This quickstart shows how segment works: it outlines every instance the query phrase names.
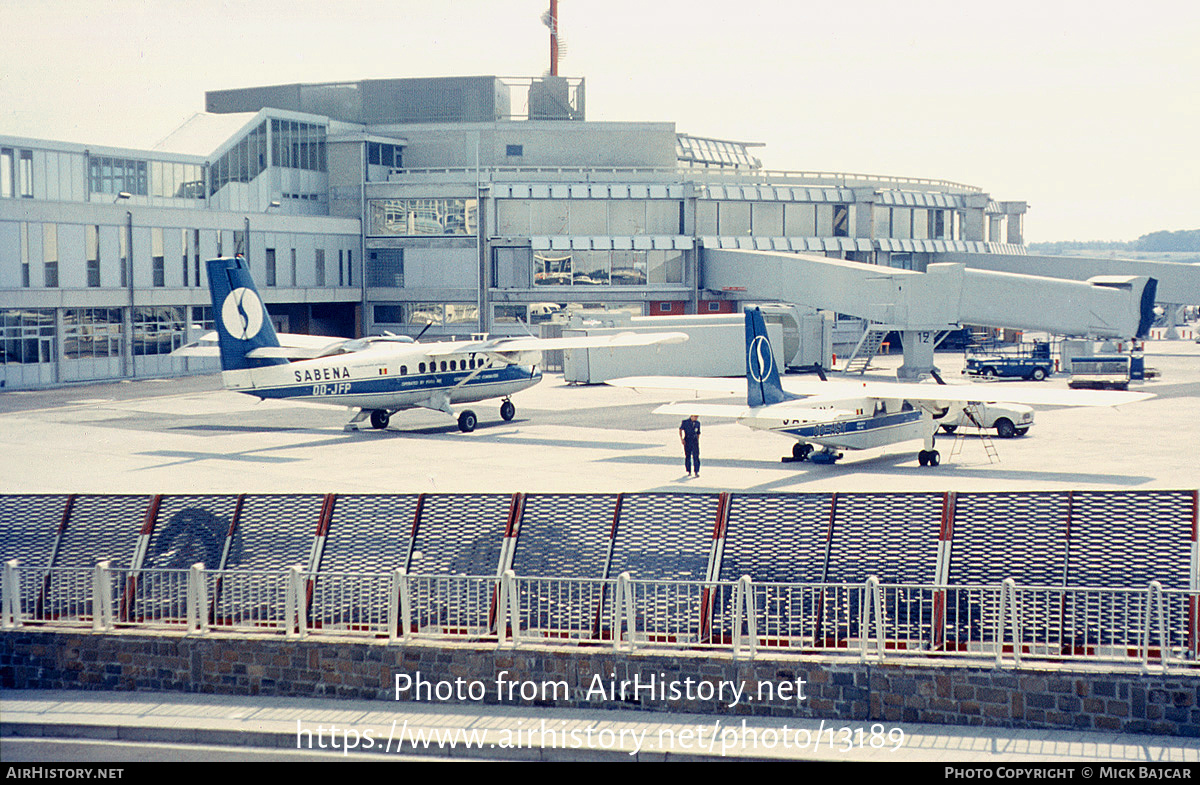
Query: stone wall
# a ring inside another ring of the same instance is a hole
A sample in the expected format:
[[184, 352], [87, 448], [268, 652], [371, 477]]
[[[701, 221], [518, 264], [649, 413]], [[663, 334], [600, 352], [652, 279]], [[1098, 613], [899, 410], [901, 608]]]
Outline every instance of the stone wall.
[[131, 633], [100, 634], [17, 630], [0, 632], [0, 688], [173, 691], [249, 695], [417, 700], [442, 703], [481, 703], [677, 711], [727, 715], [761, 715], [857, 721], [908, 722], [1005, 727], [1091, 730], [1200, 737], [1200, 670], [1166, 675], [1063, 666], [1001, 670], [984, 663], [886, 664], [768, 654], [749, 661], [694, 652], [642, 653], [571, 647], [552, 649], [496, 649], [493, 644], [390, 645], [385, 642]]

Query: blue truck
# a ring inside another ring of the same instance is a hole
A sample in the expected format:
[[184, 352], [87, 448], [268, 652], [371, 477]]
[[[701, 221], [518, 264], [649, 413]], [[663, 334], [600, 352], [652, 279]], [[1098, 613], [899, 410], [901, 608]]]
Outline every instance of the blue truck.
[[986, 377], [1017, 378], [1040, 381], [1052, 375], [1054, 371], [1054, 362], [1051, 357], [1050, 343], [1042, 341], [1035, 341], [1029, 345], [1010, 348], [976, 347], [967, 350], [963, 374]]

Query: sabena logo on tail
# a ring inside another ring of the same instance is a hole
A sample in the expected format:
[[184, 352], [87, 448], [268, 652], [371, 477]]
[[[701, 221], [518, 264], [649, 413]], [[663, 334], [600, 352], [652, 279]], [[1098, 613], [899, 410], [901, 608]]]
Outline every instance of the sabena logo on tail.
[[262, 330], [264, 307], [258, 295], [251, 289], [242, 287], [232, 290], [225, 298], [221, 308], [221, 318], [226, 331], [233, 337], [240, 340], [251, 340]]

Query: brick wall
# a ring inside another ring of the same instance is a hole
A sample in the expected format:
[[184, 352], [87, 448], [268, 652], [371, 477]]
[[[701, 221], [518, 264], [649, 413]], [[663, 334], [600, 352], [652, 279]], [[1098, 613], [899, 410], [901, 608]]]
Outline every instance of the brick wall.
[[397, 675], [406, 689], [400, 699], [446, 703], [501, 703], [596, 708], [631, 708], [729, 715], [763, 715], [857, 721], [909, 722], [1006, 727], [1092, 730], [1200, 737], [1200, 671], [1170, 675], [1096, 671], [1063, 667], [1011, 670], [956, 663], [939, 665], [877, 664], [764, 655], [751, 662], [689, 652], [643, 654], [581, 648], [518, 650], [468, 644], [406, 645], [366, 642], [132, 633], [97, 634], [25, 630], [0, 632], [0, 688], [188, 691], [223, 694], [396, 699]]

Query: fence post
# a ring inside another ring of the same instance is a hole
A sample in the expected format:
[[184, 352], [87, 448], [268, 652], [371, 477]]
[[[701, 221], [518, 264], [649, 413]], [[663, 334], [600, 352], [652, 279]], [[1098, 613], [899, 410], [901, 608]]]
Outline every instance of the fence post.
[[630, 650], [634, 649], [636, 645], [635, 641], [636, 631], [635, 599], [633, 593], [630, 573], [626, 571], [617, 576], [614, 607], [613, 637], [614, 649], [621, 649], [621, 628], [622, 614], [625, 618], [626, 631]]
[[92, 590], [92, 623], [93, 631], [111, 631], [113, 627], [112, 600], [112, 586], [110, 562], [106, 560], [97, 563], [93, 571]]
[[1167, 636], [1163, 590], [1163, 586], [1156, 579], [1148, 584], [1145, 607], [1145, 613], [1143, 626], [1142, 661], [1142, 672], [1150, 673], [1150, 667], [1149, 660], [1155, 611], [1157, 610], [1160, 648], [1159, 659], [1163, 674], [1168, 671], [1167, 652], [1170, 643]]
[[3, 569], [2, 586], [0, 590], [3, 594], [3, 605], [0, 611], [0, 628], [11, 629], [22, 625], [22, 616], [19, 571], [19, 561], [14, 559], [5, 562]]
[[998, 615], [996, 627], [996, 661], [997, 667], [1003, 667], [1003, 642], [1006, 613], [1012, 615], [1011, 628], [1013, 643], [1014, 666], [1020, 667], [1021, 657], [1020, 619], [1015, 581], [1010, 578], [1002, 581]]
[[515, 573], [512, 569], [506, 569], [503, 574], [501, 579], [500, 606], [498, 617], [499, 632], [501, 643], [505, 640], [505, 627], [504, 623], [506, 615], [512, 628], [512, 641], [514, 648], [520, 644], [520, 610], [519, 593]]
[[[879, 660], [882, 661], [885, 649], [885, 628], [882, 610], [882, 596], [879, 580], [876, 576], [869, 576], [864, 587], [865, 597], [860, 610], [860, 627], [861, 643], [860, 660], [864, 662], [868, 659], [868, 653], [872, 637], [875, 637]], [[871, 635], [871, 619], [873, 611], [875, 619], [875, 636]]]
[[299, 565], [294, 565], [288, 569], [287, 584], [285, 592], [285, 636], [306, 638], [307, 630], [305, 615], [305, 592], [303, 576], [303, 568]]
[[399, 578], [399, 597], [401, 629], [401, 641], [406, 642], [410, 641], [412, 612], [411, 603], [411, 585], [406, 570], [400, 569], [396, 571]]
[[744, 620], [746, 624], [749, 641], [749, 659], [755, 659], [757, 647], [757, 619], [754, 610], [752, 579], [747, 575], [743, 575], [735, 585], [733, 604], [733, 656], [735, 660], [740, 656], [742, 645], [742, 625]]
[[187, 620], [187, 632], [203, 634], [207, 631], [208, 607], [204, 573], [204, 565], [201, 561], [192, 565], [188, 572], [186, 590]]
[[400, 624], [400, 607], [399, 594], [405, 571], [401, 568], [391, 571], [387, 599], [388, 637], [389, 642], [395, 642], [399, 636]]

